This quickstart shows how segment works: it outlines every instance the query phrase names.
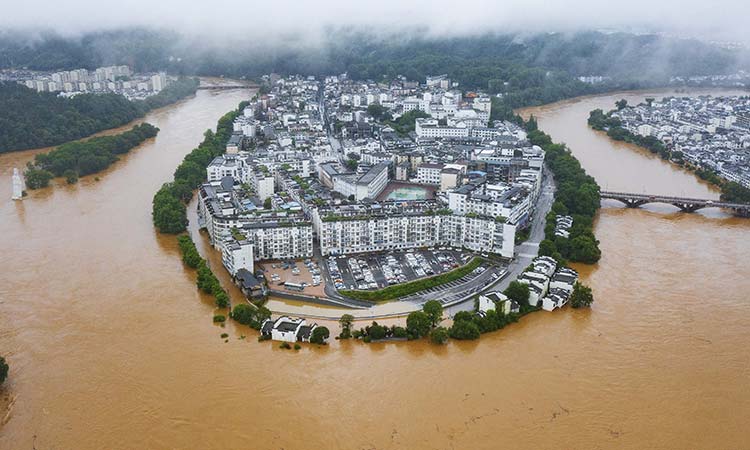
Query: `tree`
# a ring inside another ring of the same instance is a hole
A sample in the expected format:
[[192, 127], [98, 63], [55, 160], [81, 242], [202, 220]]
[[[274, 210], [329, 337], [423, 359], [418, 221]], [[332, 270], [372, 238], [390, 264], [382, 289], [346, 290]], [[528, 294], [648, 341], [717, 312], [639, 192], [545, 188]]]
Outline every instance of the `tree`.
[[376, 120], [381, 120], [384, 116], [388, 109], [377, 103], [371, 103], [367, 109], [367, 113]]
[[260, 328], [265, 321], [270, 319], [272, 314], [270, 310], [267, 307], [263, 306], [259, 306], [261, 307], [257, 307], [255, 315], [256, 319], [258, 323], [258, 328]]
[[241, 324], [245, 325], [249, 325], [255, 318], [255, 310], [250, 304], [242, 303], [235, 306], [230, 313], [230, 317], [234, 320]]
[[478, 339], [481, 333], [478, 326], [474, 322], [470, 321], [461, 320], [461, 321], [454, 322], [453, 326], [450, 328], [449, 333], [450, 337], [455, 339], [462, 340], [471, 340]]
[[586, 235], [582, 235], [576, 237], [570, 241], [570, 247], [569, 260], [576, 262], [582, 262], [588, 264], [596, 263], [601, 258], [601, 252], [598, 246], [598, 241], [592, 236]]
[[386, 338], [386, 328], [380, 325], [373, 321], [372, 325], [368, 329], [368, 336], [373, 340], [378, 340]]
[[447, 329], [443, 327], [437, 327], [432, 330], [430, 334], [430, 339], [433, 343], [438, 344], [444, 344], [449, 339], [449, 334]]
[[453, 318], [454, 322], [463, 321], [472, 321], [474, 317], [474, 314], [468, 311], [460, 311], [455, 314]]
[[50, 181], [54, 176], [52, 173], [46, 170], [32, 168], [26, 170], [24, 175], [25, 177], [26, 186], [30, 189], [36, 189], [43, 188], [48, 186]]
[[429, 316], [423, 311], [413, 311], [407, 317], [407, 331], [411, 339], [418, 339], [427, 335], [431, 328], [431, 324], [432, 322]]
[[310, 342], [316, 344], [325, 345], [330, 333], [327, 327], [320, 326], [313, 329], [310, 339]]
[[72, 169], [68, 169], [64, 172], [63, 173], [63, 177], [65, 177], [67, 183], [70, 184], [75, 184], [78, 180], [78, 174]]
[[264, 204], [263, 205], [265, 209], [270, 210], [272, 207], [272, 199], [273, 198], [269, 197], [264, 200]]
[[393, 337], [398, 338], [407, 338], [408, 334], [407, 330], [403, 327], [394, 325], [391, 329], [391, 333]]
[[215, 303], [218, 308], [225, 308], [229, 307], [230, 303], [229, 297], [227, 293], [222, 289], [219, 291], [214, 293], [215, 299]]
[[571, 296], [571, 304], [573, 308], [590, 307], [594, 300], [591, 288], [582, 284], [576, 281], [573, 292]]
[[179, 198], [175, 197], [171, 189], [171, 184], [165, 183], [159, 191], [155, 195], [153, 201], [152, 215], [154, 224], [160, 232], [174, 234], [180, 233], [186, 230], [187, 223], [186, 208]]
[[430, 300], [425, 303], [422, 310], [426, 313], [430, 320], [432, 328], [436, 327], [439, 322], [442, 321], [443, 308], [440, 302], [436, 300]]
[[550, 256], [554, 254], [557, 250], [556, 246], [554, 242], [548, 239], [545, 239], [540, 242], [539, 247], [539, 256]]
[[620, 100], [615, 102], [615, 104], [618, 110], [621, 110], [627, 107], [628, 106], [628, 102], [624, 99], [622, 99]]
[[341, 332], [339, 336], [342, 339], [347, 339], [351, 338], [351, 328], [355, 317], [349, 314], [343, 314], [339, 320], [339, 323], [341, 327]]
[[9, 371], [9, 366], [6, 361], [5, 358], [0, 356], [0, 384], [1, 386], [6, 379]]
[[503, 292], [508, 298], [515, 301], [520, 304], [528, 304], [530, 294], [528, 285], [517, 281], [512, 281], [507, 288]]

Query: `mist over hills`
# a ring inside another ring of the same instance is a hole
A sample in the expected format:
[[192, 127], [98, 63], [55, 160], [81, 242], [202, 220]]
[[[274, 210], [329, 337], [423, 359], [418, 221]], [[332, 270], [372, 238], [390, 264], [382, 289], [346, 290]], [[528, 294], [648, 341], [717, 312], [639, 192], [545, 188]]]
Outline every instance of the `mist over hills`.
[[502, 69], [513, 66], [559, 72], [572, 77], [594, 75], [609, 77], [618, 82], [664, 83], [671, 76], [688, 76], [726, 74], [748, 68], [748, 52], [744, 49], [730, 49], [692, 39], [681, 39], [652, 34], [589, 31], [535, 34], [484, 34], [440, 38], [417, 30], [406, 33], [380, 33], [365, 29], [327, 29], [319, 40], [307, 41], [292, 35], [285, 38], [236, 40], [217, 42], [168, 30], [139, 27], [86, 33], [76, 36], [63, 36], [52, 32], [37, 34], [15, 31], [0, 32], [0, 67], [45, 70], [91, 68], [111, 64], [127, 64], [139, 71], [165, 70], [178, 74], [217, 75], [254, 78], [269, 72], [315, 74], [349, 72], [356, 77], [377, 79], [398, 74], [420, 79], [427, 73], [446, 73], [469, 87], [487, 88], [488, 80], [502, 78]]

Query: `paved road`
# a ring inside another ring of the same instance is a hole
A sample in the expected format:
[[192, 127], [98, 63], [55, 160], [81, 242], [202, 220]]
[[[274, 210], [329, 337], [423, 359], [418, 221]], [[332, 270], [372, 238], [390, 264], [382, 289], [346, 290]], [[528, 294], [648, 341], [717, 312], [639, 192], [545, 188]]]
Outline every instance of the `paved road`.
[[[481, 291], [503, 290], [522, 273], [525, 269], [538, 254], [539, 244], [545, 237], [544, 231], [546, 223], [546, 216], [549, 212], [554, 201], [555, 184], [551, 174], [545, 167], [545, 174], [542, 185], [540, 195], [533, 213], [531, 230], [529, 239], [515, 248], [515, 259], [506, 267], [506, 272], [498, 282], [485, 288]], [[456, 302], [447, 309], [447, 314], [453, 316], [456, 312], [464, 310], [472, 310], [474, 306], [473, 301]]]

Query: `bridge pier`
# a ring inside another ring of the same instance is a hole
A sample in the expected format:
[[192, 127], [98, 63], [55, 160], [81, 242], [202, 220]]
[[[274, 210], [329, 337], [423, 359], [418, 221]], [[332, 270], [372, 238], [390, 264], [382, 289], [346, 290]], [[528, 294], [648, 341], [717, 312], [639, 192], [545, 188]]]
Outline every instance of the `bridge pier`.
[[624, 203], [627, 208], [637, 208], [647, 203], [645, 200], [635, 199], [621, 199], [620, 201]]
[[700, 205], [698, 205], [691, 203], [673, 203], [673, 207], [674, 206], [678, 207], [681, 211], [688, 213], [690, 213], [694, 212], [704, 206]]

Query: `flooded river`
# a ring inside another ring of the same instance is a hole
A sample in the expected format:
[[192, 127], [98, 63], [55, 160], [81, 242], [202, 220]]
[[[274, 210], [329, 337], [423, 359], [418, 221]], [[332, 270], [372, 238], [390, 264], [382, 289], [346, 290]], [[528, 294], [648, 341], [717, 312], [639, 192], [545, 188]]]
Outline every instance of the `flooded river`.
[[[6, 262], [0, 274], [0, 353], [8, 357], [12, 373], [0, 393], [9, 410], [0, 430], [0, 449], [339, 449], [540, 449], [749, 448], [746, 425], [750, 416], [750, 267], [750, 221], [731, 218], [718, 211], [682, 215], [669, 206], [630, 211], [607, 203], [596, 224], [604, 257], [597, 266], [582, 271], [598, 299], [592, 310], [532, 314], [517, 324], [473, 342], [436, 347], [424, 342], [366, 345], [356, 342], [333, 343], [324, 349], [306, 346], [299, 352], [287, 351], [270, 342], [256, 343], [256, 332], [230, 323], [225, 329], [212, 324], [212, 300], [196, 292], [193, 273], [183, 267], [173, 238], [157, 236], [149, 220], [152, 194], [220, 116], [249, 95], [249, 91], [199, 92], [196, 97], [150, 115], [145, 119], [161, 128], [160, 136], [136, 149], [96, 179], [90, 176], [76, 185], [36, 191], [21, 203], [10, 201], [11, 172], [33, 156], [31, 151], [0, 156], [0, 243]], [[604, 188], [713, 197], [718, 194], [692, 176], [645, 153], [614, 143], [586, 128], [588, 110], [612, 105], [620, 95], [575, 100], [532, 110], [544, 130], [569, 145]]]

